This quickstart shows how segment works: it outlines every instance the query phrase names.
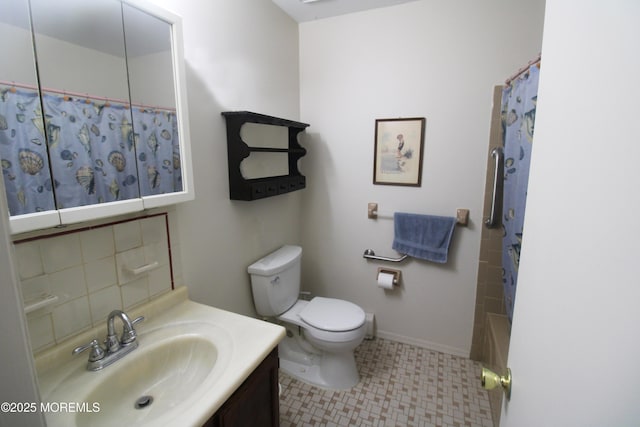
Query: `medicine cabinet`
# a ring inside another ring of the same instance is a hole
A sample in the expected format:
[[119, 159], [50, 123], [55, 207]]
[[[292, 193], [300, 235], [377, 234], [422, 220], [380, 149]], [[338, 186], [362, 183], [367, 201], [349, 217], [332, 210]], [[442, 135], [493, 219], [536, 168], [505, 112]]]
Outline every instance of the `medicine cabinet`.
[[181, 18], [154, 5], [138, 0], [14, 0], [0, 3], [0, 39], [9, 40], [0, 59], [0, 153], [12, 234], [127, 213], [181, 202], [193, 199], [193, 188], [184, 71]]
[[298, 160], [306, 154], [306, 150], [298, 142], [298, 135], [307, 128], [308, 124], [246, 111], [222, 112], [226, 120], [227, 132], [227, 145], [229, 169], [229, 189], [230, 199], [249, 201], [300, 190], [306, 188], [306, 179], [298, 169]]

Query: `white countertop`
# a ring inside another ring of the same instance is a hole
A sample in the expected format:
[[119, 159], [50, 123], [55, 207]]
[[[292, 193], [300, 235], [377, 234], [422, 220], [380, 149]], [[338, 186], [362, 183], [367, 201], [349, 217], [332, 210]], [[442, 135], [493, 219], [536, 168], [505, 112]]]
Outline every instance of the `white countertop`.
[[[216, 343], [217, 350], [216, 373], [204, 382], [193, 385], [194, 392], [192, 396], [174, 407], [162, 411], [162, 417], [147, 421], [154, 426], [200, 426], [212, 416], [285, 336], [285, 331], [283, 327], [256, 319], [190, 301], [185, 288], [179, 288], [155, 300], [128, 312], [131, 318], [145, 315], [145, 321], [137, 325], [139, 348], [119, 361], [97, 372], [86, 371], [87, 353], [71, 356], [72, 349], [96, 337], [100, 342], [105, 336], [104, 328], [96, 328], [36, 356], [36, 363], [42, 402], [79, 402], [74, 397], [87, 396], [88, 391], [101, 381], [100, 376], [107, 375], [129, 357], [159, 339], [167, 339], [163, 335], [181, 328], [182, 333], [208, 333]], [[76, 413], [45, 413], [49, 427], [60, 425], [66, 427], [76, 424]], [[123, 425], [117, 414], [113, 414], [113, 425]], [[85, 419], [89, 417], [104, 418], [105, 413], [97, 415], [84, 414]], [[94, 402], [86, 402], [89, 406]]]

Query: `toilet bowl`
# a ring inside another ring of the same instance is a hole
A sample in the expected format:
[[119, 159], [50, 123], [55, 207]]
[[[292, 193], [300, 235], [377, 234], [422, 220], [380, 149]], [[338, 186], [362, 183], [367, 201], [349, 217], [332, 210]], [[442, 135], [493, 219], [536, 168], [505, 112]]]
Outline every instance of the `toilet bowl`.
[[[294, 331], [294, 341], [288, 340], [283, 341], [279, 348], [281, 355], [281, 369], [293, 376], [305, 382], [321, 387], [333, 389], [347, 389], [356, 385], [360, 381], [353, 351], [363, 340], [365, 335], [364, 312], [359, 306], [343, 300], [317, 297], [309, 301], [299, 300], [291, 309], [276, 318], [280, 321], [285, 323], [285, 327], [289, 325], [301, 327], [301, 334], [296, 336]], [[333, 306], [333, 311], [316, 312], [317, 318], [310, 320], [318, 323], [313, 324], [303, 319], [308, 318], [309, 308], [313, 309], [315, 304], [320, 302], [326, 310]], [[335, 319], [349, 317], [350, 321], [341, 326]], [[323, 327], [318, 327], [323, 319], [330, 324]], [[305, 340], [311, 347], [305, 346], [305, 341], [300, 340]], [[354, 329], [346, 329], [355, 325]], [[327, 330], [329, 329], [343, 329], [345, 330]]]
[[282, 323], [287, 329], [287, 337], [279, 344], [280, 366], [283, 371], [305, 382], [321, 387], [333, 389], [348, 389], [359, 383], [359, 376], [355, 362], [354, 349], [363, 341], [366, 331], [364, 310], [351, 302], [333, 298], [316, 297], [308, 301], [298, 299], [300, 288], [300, 264], [302, 249], [298, 246], [284, 246], [247, 267], [251, 277], [253, 297], [258, 314]]

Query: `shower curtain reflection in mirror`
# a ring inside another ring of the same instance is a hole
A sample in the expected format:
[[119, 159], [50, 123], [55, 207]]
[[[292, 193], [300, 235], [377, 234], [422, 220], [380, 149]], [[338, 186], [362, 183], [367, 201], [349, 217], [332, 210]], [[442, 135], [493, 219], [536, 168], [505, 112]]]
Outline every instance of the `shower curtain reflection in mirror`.
[[0, 91], [0, 155], [11, 216], [15, 215], [137, 198], [142, 195], [163, 194], [182, 190], [182, 179], [176, 111], [136, 106], [132, 108], [127, 104], [43, 92], [42, 101], [47, 113], [43, 123], [38, 90], [3, 87]]
[[37, 91], [22, 90], [15, 87], [0, 86], [0, 159], [10, 214], [12, 216], [32, 213], [55, 209], [53, 190], [53, 185], [50, 174], [45, 134], [39, 94]]

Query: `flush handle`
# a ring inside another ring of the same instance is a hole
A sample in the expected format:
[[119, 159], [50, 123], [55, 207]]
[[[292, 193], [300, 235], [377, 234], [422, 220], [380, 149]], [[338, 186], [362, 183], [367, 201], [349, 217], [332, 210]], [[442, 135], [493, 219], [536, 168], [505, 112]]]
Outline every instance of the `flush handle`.
[[501, 376], [486, 368], [482, 368], [481, 381], [482, 387], [488, 390], [492, 390], [499, 385], [501, 386], [504, 392], [507, 399], [510, 400], [512, 379], [511, 374], [511, 370], [507, 367], [507, 372], [505, 376]]
[[275, 278], [270, 281], [270, 282], [272, 285], [276, 285], [280, 283], [280, 276], [276, 276]]

